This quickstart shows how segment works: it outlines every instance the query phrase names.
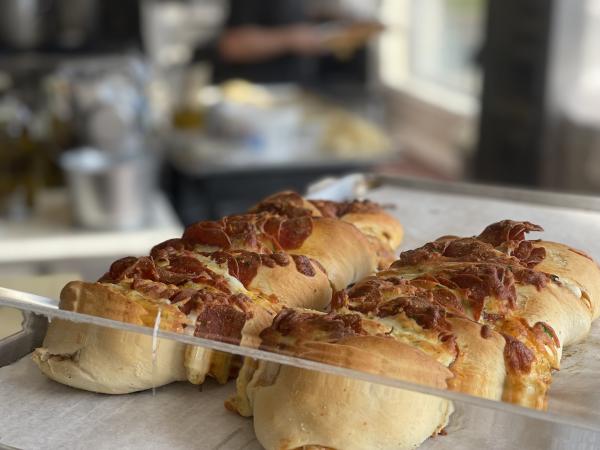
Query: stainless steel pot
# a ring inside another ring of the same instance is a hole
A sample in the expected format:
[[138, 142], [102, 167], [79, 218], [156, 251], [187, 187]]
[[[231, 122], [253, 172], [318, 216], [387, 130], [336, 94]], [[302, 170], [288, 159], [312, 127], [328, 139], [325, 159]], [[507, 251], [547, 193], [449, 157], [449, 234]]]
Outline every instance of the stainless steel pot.
[[76, 224], [86, 228], [110, 230], [139, 228], [146, 225], [151, 215], [148, 209], [152, 195], [154, 176], [153, 160], [146, 155], [141, 154], [127, 155], [117, 155], [90, 148], [85, 148], [66, 152], [61, 158], [61, 165], [66, 174], [73, 214]]
[[15, 50], [32, 50], [48, 45], [57, 46], [61, 48], [76, 48], [85, 44], [95, 31], [98, 12], [98, 5], [97, 0], [0, 0], [0, 39], [5, 46]]
[[30, 50], [39, 47], [48, 38], [50, 30], [48, 19], [50, 9], [52, 5], [52, 0], [2, 0], [0, 7], [0, 34], [4, 43], [9, 47], [18, 50]]

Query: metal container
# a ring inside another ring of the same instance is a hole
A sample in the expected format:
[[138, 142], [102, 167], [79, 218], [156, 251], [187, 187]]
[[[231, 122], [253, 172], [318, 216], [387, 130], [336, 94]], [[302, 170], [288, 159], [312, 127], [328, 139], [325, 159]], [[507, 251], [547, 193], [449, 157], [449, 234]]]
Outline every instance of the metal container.
[[61, 158], [61, 165], [66, 174], [74, 219], [78, 225], [87, 228], [109, 230], [135, 229], [146, 225], [150, 216], [148, 209], [154, 182], [154, 163], [151, 157], [140, 153], [124, 155], [105, 152], [91, 148], [84, 148], [66, 152]]
[[1, 5], [2, 11], [0, 14], [0, 37], [5, 44], [10, 47], [17, 50], [30, 50], [38, 47], [45, 41], [49, 34], [49, 29], [47, 21], [47, 16], [50, 9], [51, 5], [49, 0], [4, 0]]
[[6, 46], [12, 49], [24, 51], [37, 49], [50, 46], [57, 46], [62, 49], [76, 49], [84, 45], [93, 37], [97, 27], [99, 4], [96, 0], [1, 0], [0, 5], [0, 40]]

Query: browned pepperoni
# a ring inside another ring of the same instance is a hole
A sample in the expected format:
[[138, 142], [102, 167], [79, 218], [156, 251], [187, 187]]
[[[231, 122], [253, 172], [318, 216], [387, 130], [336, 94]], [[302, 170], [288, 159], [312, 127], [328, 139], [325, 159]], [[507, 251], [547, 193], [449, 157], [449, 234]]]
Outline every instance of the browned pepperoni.
[[255, 253], [243, 253], [234, 258], [235, 260], [235, 264], [230, 265], [230, 268], [234, 267], [237, 269], [236, 273], [232, 273], [232, 275], [239, 279], [244, 286], [248, 287], [249, 285], [255, 277], [261, 264], [261, 256]]
[[157, 299], [163, 298], [168, 299], [172, 296], [178, 291], [177, 288], [172, 287], [168, 286], [163, 283], [149, 280], [141, 279], [135, 279], [130, 287], [135, 290], [147, 296], [152, 298]]
[[317, 330], [324, 334], [326, 340], [330, 342], [334, 342], [347, 336], [364, 335], [368, 333], [362, 328], [362, 320], [360, 315], [355, 313], [347, 314], [340, 314], [334, 313], [324, 314], [310, 313], [289, 308], [285, 308], [275, 317], [272, 326], [262, 331], [260, 336], [263, 341], [263, 346], [273, 345], [277, 346], [281, 343], [280, 336], [290, 336], [300, 340], [315, 334], [311, 332]]
[[305, 207], [303, 198], [298, 194], [294, 192], [283, 192], [272, 196], [257, 205], [252, 211], [255, 212], [267, 212], [289, 218], [312, 215], [312, 211]]
[[229, 305], [219, 304], [208, 304], [203, 307], [199, 313], [194, 334], [197, 336], [202, 337], [225, 341], [231, 343], [238, 343], [242, 335], [242, 330], [246, 322], [246, 314]]
[[485, 339], [488, 339], [492, 337], [492, 330], [490, 326], [488, 325], [483, 325], [481, 328], [480, 333], [481, 337]]
[[311, 261], [308, 257], [300, 255], [292, 255], [292, 259], [294, 260], [295, 265], [298, 272], [308, 277], [315, 277], [316, 273]]
[[274, 259], [273, 259], [271, 255], [260, 255], [260, 260], [261, 264], [265, 266], [270, 268], [274, 268], [276, 265], [276, 263]]
[[310, 217], [301, 217], [283, 221], [279, 229], [278, 241], [282, 248], [287, 250], [300, 248], [306, 239], [311, 235], [313, 227], [313, 219]]
[[523, 222], [508, 220], [504, 220], [490, 225], [478, 236], [479, 240], [489, 243], [495, 247], [497, 247], [509, 241], [524, 241], [526, 233], [534, 231], [543, 231], [543, 228], [538, 225], [533, 224], [529, 222]]
[[438, 331], [448, 331], [451, 329], [450, 325], [446, 320], [446, 310], [433, 302], [431, 293], [423, 290], [420, 295], [412, 296], [398, 297], [378, 305], [376, 312], [377, 316], [382, 317], [394, 316], [402, 312], [408, 317], [412, 319], [425, 329], [432, 329]]
[[185, 231], [183, 235], [183, 240], [187, 243], [194, 245], [203, 245], [212, 246], [224, 249], [230, 248], [231, 242], [223, 227], [217, 222], [199, 222], [189, 226]]
[[505, 267], [494, 264], [465, 264], [464, 266], [454, 267], [443, 269], [436, 273], [428, 274], [422, 278], [433, 280], [451, 288], [459, 288], [465, 290], [465, 294], [467, 299], [471, 304], [474, 319], [478, 321], [482, 315], [485, 298], [489, 296], [495, 296], [500, 300], [505, 302], [505, 308], [513, 310], [516, 306], [516, 294], [515, 277], [512, 271]]
[[290, 262], [289, 254], [288, 256], [286, 253], [276, 252], [271, 255], [271, 257], [275, 262], [277, 265], [282, 266], [287, 266]]
[[168, 257], [170, 255], [180, 253], [185, 250], [185, 245], [182, 239], [176, 238], [178, 239], [171, 239], [158, 244], [152, 248], [150, 255], [155, 260]]
[[381, 212], [382, 208], [379, 204], [366, 200], [357, 200], [346, 202], [337, 202], [321, 200], [313, 200], [315, 201], [310, 201], [321, 213], [324, 217], [335, 218], [340, 218], [347, 214], [358, 213], [365, 214]]
[[111, 266], [108, 273], [103, 276], [99, 281], [102, 282], [118, 282], [124, 279], [129, 278], [129, 279], [140, 278], [155, 281], [159, 281], [159, 275], [156, 267], [151, 257], [143, 257], [139, 258], [131, 257], [126, 257], [114, 262]]
[[507, 368], [511, 371], [523, 374], [530, 373], [533, 363], [536, 359], [533, 351], [520, 341], [506, 334], [502, 334], [506, 342], [504, 350], [504, 357]]

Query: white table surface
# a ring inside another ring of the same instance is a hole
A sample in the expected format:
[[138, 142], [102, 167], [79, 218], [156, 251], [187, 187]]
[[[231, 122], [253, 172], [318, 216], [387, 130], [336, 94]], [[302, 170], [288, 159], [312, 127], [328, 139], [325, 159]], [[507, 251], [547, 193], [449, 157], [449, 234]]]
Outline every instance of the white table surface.
[[174, 211], [162, 193], [156, 192], [150, 205], [151, 217], [147, 226], [141, 229], [129, 231], [99, 231], [76, 228], [71, 219], [66, 192], [62, 190], [49, 190], [41, 194], [35, 210], [30, 218], [21, 222], [11, 222], [0, 218], [0, 264], [9, 263], [35, 262], [68, 259], [95, 258], [126, 254], [138, 255], [147, 254], [150, 248], [155, 244], [181, 235], [182, 227]]

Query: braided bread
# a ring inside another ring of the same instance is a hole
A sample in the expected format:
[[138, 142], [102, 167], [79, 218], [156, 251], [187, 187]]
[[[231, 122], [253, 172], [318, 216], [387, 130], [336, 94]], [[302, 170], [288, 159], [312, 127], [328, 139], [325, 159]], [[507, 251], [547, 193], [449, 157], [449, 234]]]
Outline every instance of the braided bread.
[[[189, 226], [180, 239], [173, 239], [155, 246], [147, 257], [127, 257], [113, 263], [108, 272], [95, 283], [71, 282], [61, 292], [60, 308], [140, 325], [189, 334], [249, 346], [258, 346], [260, 332], [271, 324], [273, 318], [283, 306], [324, 309], [330, 301], [333, 290], [341, 289], [391, 262], [393, 252], [402, 239], [402, 226], [374, 203], [357, 201], [341, 203], [306, 200], [291, 191], [273, 196], [258, 204], [247, 214], [227, 217], [218, 221], [204, 221]], [[55, 320], [50, 324], [43, 346], [34, 352], [33, 359], [47, 376], [59, 382], [79, 388], [102, 393], [125, 393], [147, 389], [180, 380], [200, 384], [208, 375], [223, 383], [236, 373], [240, 361], [232, 355], [161, 339], [154, 341], [148, 336], [85, 324]]]
[[[347, 291], [336, 293], [328, 314], [285, 307], [260, 335], [262, 348], [382, 375], [539, 409], [546, 407], [552, 372], [559, 369], [563, 347], [585, 338], [600, 306], [600, 268], [584, 253], [559, 243], [525, 240], [525, 233], [543, 230], [532, 223], [507, 221], [491, 224], [478, 237], [462, 238], [448, 236], [402, 254], [389, 268], [359, 282]], [[414, 448], [446, 425], [453, 407], [449, 400], [332, 375], [246, 359], [237, 381], [237, 395], [226, 404], [243, 415], [253, 415], [257, 437], [267, 450], [326, 448], [342, 450], [371, 448], [384, 449]]]

